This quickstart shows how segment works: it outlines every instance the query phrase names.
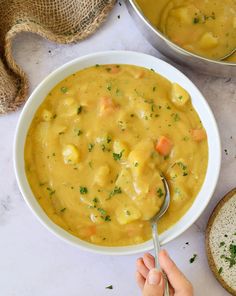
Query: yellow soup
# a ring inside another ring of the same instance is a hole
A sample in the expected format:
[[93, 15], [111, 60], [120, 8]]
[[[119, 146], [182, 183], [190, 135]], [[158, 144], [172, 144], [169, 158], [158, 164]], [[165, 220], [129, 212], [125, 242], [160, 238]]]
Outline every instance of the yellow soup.
[[73, 74], [58, 84], [47, 96], [37, 111], [29, 129], [25, 145], [25, 167], [28, 181], [35, 196], [45, 212], [54, 222], [77, 237], [95, 244], [110, 246], [116, 246], [136, 244], [150, 239], [151, 232], [148, 220], [161, 208], [165, 193], [160, 174], [164, 174], [168, 180], [171, 192], [171, 201], [169, 210], [161, 220], [159, 226], [160, 233], [167, 229], [181, 218], [192, 204], [202, 185], [206, 171], [208, 159], [208, 148], [206, 134], [198, 115], [193, 107], [188, 93], [179, 85], [171, 82], [149, 69], [128, 65], [96, 65]]
[[178, 45], [187, 50], [205, 57], [218, 60], [231, 52], [236, 46], [236, 0], [200, 0], [196, 1], [190, 0], [162, 0], [158, 1], [154, 0], [137, 0], [144, 13], [156, 27], [160, 29], [168, 38]]

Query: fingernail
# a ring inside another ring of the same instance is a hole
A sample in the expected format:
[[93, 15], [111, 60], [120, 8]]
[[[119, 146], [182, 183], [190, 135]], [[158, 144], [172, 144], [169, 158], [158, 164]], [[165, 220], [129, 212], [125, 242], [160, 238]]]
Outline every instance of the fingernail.
[[148, 278], [148, 283], [151, 285], [159, 285], [161, 281], [161, 273], [156, 269], [152, 269], [149, 271]]

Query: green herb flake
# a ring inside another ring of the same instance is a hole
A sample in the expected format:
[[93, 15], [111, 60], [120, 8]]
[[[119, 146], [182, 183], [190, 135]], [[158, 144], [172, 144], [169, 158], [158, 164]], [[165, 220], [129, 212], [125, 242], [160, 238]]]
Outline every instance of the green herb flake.
[[113, 289], [113, 285], [108, 285], [110, 286], [105, 287], [105, 289]]
[[91, 152], [93, 150], [94, 146], [94, 144], [90, 143], [88, 145], [88, 151]]
[[99, 208], [97, 209], [103, 217], [104, 216], [107, 214], [106, 210], [103, 209], [103, 208]]
[[60, 89], [62, 93], [65, 93], [63, 94], [67, 93], [68, 89], [67, 87], [61, 87], [61, 89]]
[[154, 92], [156, 91], [156, 87], [155, 85], [152, 89], [153, 93]]
[[63, 208], [59, 211], [63, 213], [66, 209], [67, 208]]
[[107, 138], [107, 143], [109, 144], [112, 140], [112, 139], [109, 135]]
[[100, 65], [98, 64], [96, 64], [95, 67], [100, 67]]
[[77, 109], [77, 115], [79, 115], [82, 111], [83, 107], [80, 105]]
[[136, 167], [138, 167], [139, 163], [137, 162], [135, 162], [134, 165]]
[[87, 187], [80, 186], [80, 193], [83, 194], [87, 194], [88, 192], [88, 191]]
[[111, 220], [110, 216], [108, 215], [106, 215], [104, 219], [106, 222], [110, 222]]
[[177, 113], [172, 113], [171, 115], [175, 122], [179, 121], [180, 119], [179, 114]]
[[158, 188], [156, 192], [157, 195], [160, 199], [164, 194], [161, 188]]
[[121, 187], [114, 186], [116, 187], [111, 191], [107, 200], [114, 196], [115, 195], [123, 193], [122, 192], [122, 191]]
[[218, 271], [218, 274], [221, 274], [223, 270], [223, 268], [221, 266]]
[[123, 152], [125, 151], [123, 150], [119, 153], [113, 153], [113, 157], [115, 161], [121, 160]]
[[222, 241], [222, 243], [221, 241], [219, 247], [221, 247], [225, 245], [225, 242]]
[[84, 133], [80, 130], [77, 131], [77, 136], [79, 136], [83, 134]]
[[192, 258], [189, 259], [190, 264], [191, 264], [196, 260], [197, 256], [197, 254], [194, 254]]
[[126, 213], [129, 217], [131, 214], [129, 210], [126, 210]]
[[200, 19], [198, 17], [194, 17], [193, 22], [193, 24], [195, 24], [199, 23]]

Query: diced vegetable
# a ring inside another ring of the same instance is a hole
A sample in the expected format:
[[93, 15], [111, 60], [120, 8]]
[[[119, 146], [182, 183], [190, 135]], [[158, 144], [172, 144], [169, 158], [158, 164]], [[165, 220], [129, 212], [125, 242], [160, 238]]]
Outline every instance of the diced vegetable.
[[127, 224], [140, 218], [141, 217], [141, 213], [140, 212], [136, 207], [132, 206], [128, 206], [126, 207], [121, 207], [117, 208], [116, 212], [116, 216], [118, 223], [123, 225], [126, 224]]
[[119, 105], [115, 103], [112, 99], [112, 98], [105, 96], [101, 98], [100, 109], [100, 114], [103, 115], [108, 115], [112, 113], [117, 109], [119, 108]]
[[108, 165], [104, 165], [99, 168], [95, 177], [95, 183], [102, 187], [105, 186], [108, 181], [109, 177], [110, 169]]
[[194, 141], [199, 142], [204, 141], [202, 140], [206, 139], [206, 133], [204, 129], [192, 129], [191, 132], [192, 137]]
[[212, 32], [208, 32], [204, 34], [201, 38], [199, 42], [200, 47], [203, 49], [210, 49], [216, 47], [218, 44], [218, 38], [214, 36]]
[[155, 148], [158, 153], [164, 156], [168, 156], [170, 153], [172, 149], [173, 145], [171, 141], [168, 137], [164, 136], [161, 136], [157, 143]]
[[171, 99], [174, 104], [178, 106], [182, 106], [185, 105], [190, 98], [189, 93], [183, 88], [178, 84], [177, 83], [173, 83], [172, 86]]
[[65, 163], [68, 164], [77, 164], [79, 162], [80, 158], [80, 154], [76, 146], [72, 144], [68, 144], [63, 148], [62, 153], [64, 160]]

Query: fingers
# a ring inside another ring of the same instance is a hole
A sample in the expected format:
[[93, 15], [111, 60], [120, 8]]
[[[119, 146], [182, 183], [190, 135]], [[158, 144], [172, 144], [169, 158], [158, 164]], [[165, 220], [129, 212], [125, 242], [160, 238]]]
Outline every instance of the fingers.
[[149, 271], [143, 290], [143, 296], [163, 296], [164, 290], [164, 281], [163, 276], [161, 272], [154, 268]]
[[178, 294], [182, 296], [189, 296], [193, 295], [193, 289], [191, 284], [170, 258], [165, 250], [162, 250], [159, 254], [159, 261], [162, 269], [163, 269], [167, 276], [169, 281], [175, 292], [175, 295]]
[[146, 279], [140, 274], [141, 273], [137, 271], [136, 274], [136, 280], [138, 285], [141, 290], [143, 290], [145, 282]]
[[137, 270], [146, 280], [146, 278], [148, 274], [149, 270], [144, 263], [143, 258], [139, 258], [138, 260], [137, 258], [136, 265]]
[[153, 256], [151, 254], [147, 253], [145, 255], [144, 253], [143, 259], [144, 263], [149, 270], [155, 267], [155, 260]]

